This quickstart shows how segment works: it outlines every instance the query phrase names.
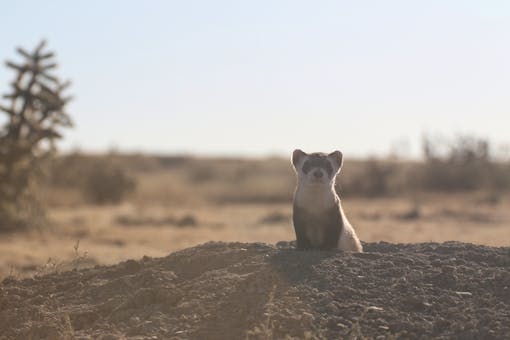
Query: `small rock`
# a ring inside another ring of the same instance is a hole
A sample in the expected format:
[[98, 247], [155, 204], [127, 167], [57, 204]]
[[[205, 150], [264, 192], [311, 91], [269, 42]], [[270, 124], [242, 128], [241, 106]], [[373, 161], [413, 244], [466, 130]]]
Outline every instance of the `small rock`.
[[369, 306], [367, 309], [367, 311], [383, 311], [384, 309], [380, 307], [374, 306]]
[[457, 295], [462, 296], [472, 296], [472, 293], [470, 292], [464, 292], [459, 291], [455, 292]]

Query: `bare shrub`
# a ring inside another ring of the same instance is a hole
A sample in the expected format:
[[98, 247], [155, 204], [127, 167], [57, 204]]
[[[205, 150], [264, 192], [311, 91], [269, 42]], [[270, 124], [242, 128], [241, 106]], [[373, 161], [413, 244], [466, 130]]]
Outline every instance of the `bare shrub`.
[[431, 190], [459, 190], [459, 191], [484, 189], [493, 190], [506, 190], [510, 188], [510, 166], [506, 163], [498, 162], [491, 157], [490, 143], [486, 140], [470, 136], [462, 136], [450, 142], [437, 138], [434, 140], [430, 138], [424, 137], [423, 148], [425, 163], [421, 170], [421, 188]]
[[378, 197], [387, 195], [395, 191], [395, 176], [398, 170], [396, 165], [388, 161], [383, 161], [373, 158], [371, 158], [365, 162], [359, 167], [359, 171], [351, 175], [345, 180], [342, 174], [340, 174], [338, 183], [336, 189], [343, 194], [355, 196]]
[[90, 167], [82, 185], [82, 189], [85, 197], [88, 201], [98, 204], [113, 203], [120, 203], [126, 196], [126, 195], [134, 191], [136, 184], [135, 179], [129, 175], [124, 168], [108, 159], [101, 159], [95, 161]]
[[118, 203], [122, 201], [131, 193], [136, 189], [136, 179], [126, 167], [123, 160], [115, 154], [111, 154], [100, 156], [93, 156], [77, 152], [60, 157], [53, 162], [50, 171], [50, 184], [55, 187], [69, 189], [81, 193], [82, 198], [86, 201], [96, 204]]

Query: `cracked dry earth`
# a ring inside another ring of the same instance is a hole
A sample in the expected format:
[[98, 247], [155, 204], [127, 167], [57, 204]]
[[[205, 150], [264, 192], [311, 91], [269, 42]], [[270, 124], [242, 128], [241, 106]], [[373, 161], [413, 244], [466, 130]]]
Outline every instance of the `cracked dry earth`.
[[131, 260], [115, 265], [58, 273], [22, 280], [7, 278], [0, 285], [0, 339], [124, 339], [171, 339], [316, 338], [320, 339], [359, 338], [411, 338], [510, 339], [510, 247], [496, 248], [455, 242], [410, 244], [369, 243], [364, 245], [365, 254], [354, 254], [338, 252], [296, 251], [292, 243], [280, 242], [276, 246], [256, 243], [219, 243], [206, 244], [176, 252], [164, 258], [144, 258], [138, 261]]

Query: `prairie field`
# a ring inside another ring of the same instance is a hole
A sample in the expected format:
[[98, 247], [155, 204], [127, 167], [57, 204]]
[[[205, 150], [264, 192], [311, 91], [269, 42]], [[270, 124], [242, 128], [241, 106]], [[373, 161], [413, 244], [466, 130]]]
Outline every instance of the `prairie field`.
[[[209, 241], [229, 241], [273, 243], [294, 240], [294, 233], [291, 219], [292, 201], [295, 178], [290, 162], [280, 158], [255, 159], [171, 157], [132, 156], [107, 156], [127, 171], [136, 183], [136, 187], [122, 202], [114, 204], [95, 204], [85, 199], [73, 180], [87, 176], [83, 165], [100, 156], [68, 157], [56, 162], [58, 178], [38, 189], [38, 195], [47, 212], [44, 217], [34, 216], [34, 227], [22, 232], [5, 233], [0, 240], [0, 277], [13, 276], [23, 277], [55, 271], [104, 264], [113, 264], [122, 260], [164, 256], [174, 251]], [[484, 190], [457, 192], [437, 192], [410, 190], [398, 183], [406, 180], [406, 169], [414, 165], [407, 163], [397, 165], [395, 174], [389, 177], [386, 192], [357, 194], [358, 174], [365, 173], [368, 161], [347, 160], [338, 180], [344, 209], [362, 241], [367, 242], [387, 241], [395, 243], [438, 242], [453, 240], [493, 246], [508, 246], [510, 242], [510, 197], [503, 193]]]

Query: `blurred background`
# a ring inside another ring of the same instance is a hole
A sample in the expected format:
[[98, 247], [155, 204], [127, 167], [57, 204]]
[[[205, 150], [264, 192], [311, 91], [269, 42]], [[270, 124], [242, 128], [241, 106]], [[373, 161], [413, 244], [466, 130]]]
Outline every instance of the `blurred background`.
[[510, 4], [505, 1], [430, 1], [420, 4], [403, 1], [317, 1], [258, 1], [253, 3], [229, 1], [172, 1], [46, 2], [21, 0], [4, 4], [0, 19], [0, 59], [7, 61], [0, 68], [0, 185], [0, 278], [99, 264], [111, 264], [124, 259], [166, 255], [172, 251], [211, 240], [254, 242], [273, 242], [295, 239], [290, 215], [295, 176], [290, 163], [291, 152], [298, 147], [308, 152], [342, 150], [345, 164], [336, 184], [348, 216], [363, 241], [416, 242], [456, 240], [498, 246], [510, 245], [510, 99]]

